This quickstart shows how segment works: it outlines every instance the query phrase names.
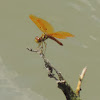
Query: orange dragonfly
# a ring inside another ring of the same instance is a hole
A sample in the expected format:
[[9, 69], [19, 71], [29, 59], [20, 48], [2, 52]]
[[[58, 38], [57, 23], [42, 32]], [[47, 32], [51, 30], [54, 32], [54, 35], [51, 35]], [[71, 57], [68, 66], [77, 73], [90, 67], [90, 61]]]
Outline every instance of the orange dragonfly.
[[58, 31], [60, 32], [54, 32], [54, 30], [51, 24], [44, 20], [33, 15], [29, 15], [29, 17], [35, 24], [43, 33], [41, 37], [36, 36], [35, 39], [36, 42], [39, 43], [39, 48], [41, 45], [41, 43], [43, 47], [43, 43], [46, 44], [45, 41], [45, 40], [49, 38], [50, 39], [54, 40], [56, 42], [60, 45], [63, 46], [63, 44], [58, 40], [55, 38], [64, 39], [68, 37], [74, 37], [74, 35], [73, 35], [68, 32]]

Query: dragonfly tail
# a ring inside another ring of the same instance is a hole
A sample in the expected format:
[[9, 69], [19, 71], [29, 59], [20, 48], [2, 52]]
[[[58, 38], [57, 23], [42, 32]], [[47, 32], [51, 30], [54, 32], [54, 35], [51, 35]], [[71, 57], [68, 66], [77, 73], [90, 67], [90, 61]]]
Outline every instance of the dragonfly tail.
[[63, 44], [55, 38], [51, 36], [48, 35], [48, 39], [49, 38], [55, 41], [60, 45], [63, 46]]

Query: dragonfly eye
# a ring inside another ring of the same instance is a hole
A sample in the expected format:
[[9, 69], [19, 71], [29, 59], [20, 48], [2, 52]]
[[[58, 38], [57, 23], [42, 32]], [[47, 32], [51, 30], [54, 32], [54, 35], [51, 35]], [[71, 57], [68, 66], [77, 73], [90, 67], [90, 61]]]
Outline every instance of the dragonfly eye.
[[37, 35], [35, 38], [35, 42], [37, 42], [37, 44], [40, 40], [40, 39]]

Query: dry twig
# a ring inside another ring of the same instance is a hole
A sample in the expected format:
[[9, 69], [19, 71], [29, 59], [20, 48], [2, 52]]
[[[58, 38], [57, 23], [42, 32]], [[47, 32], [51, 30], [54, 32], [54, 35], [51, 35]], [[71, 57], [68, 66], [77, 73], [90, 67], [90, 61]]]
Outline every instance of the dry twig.
[[[45, 64], [45, 68], [47, 69], [48, 73], [48, 77], [55, 79], [58, 85], [58, 89], [59, 87], [63, 92], [66, 98], [66, 100], [81, 100], [79, 96], [80, 95], [76, 95], [79, 93], [82, 80], [86, 71], [85, 69], [83, 70], [81, 75], [80, 76], [80, 77], [77, 88], [77, 92], [75, 93], [72, 89], [70, 85], [66, 82], [61, 73], [62, 72], [57, 71], [57, 69], [52, 66], [48, 59], [47, 60], [42, 50], [41, 49], [39, 50], [33, 50], [29, 48], [26, 49], [29, 50], [29, 51], [38, 53], [42, 59], [43, 59]], [[55, 76], [54, 71], [56, 73], [58, 77]]]
[[79, 79], [76, 90], [76, 93], [79, 97], [80, 94], [82, 81], [86, 72], [87, 68], [85, 67], [82, 71], [81, 75], [80, 75]]

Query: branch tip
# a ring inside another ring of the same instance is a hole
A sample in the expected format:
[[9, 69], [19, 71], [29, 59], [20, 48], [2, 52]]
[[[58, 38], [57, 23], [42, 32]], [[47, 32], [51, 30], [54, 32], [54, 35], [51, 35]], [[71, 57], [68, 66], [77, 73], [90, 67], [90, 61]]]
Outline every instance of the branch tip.
[[82, 70], [82, 74], [81, 72], [79, 79], [76, 90], [76, 93], [79, 97], [80, 94], [81, 89], [82, 91], [81, 86], [82, 82], [84, 77], [87, 70], [87, 67], [86, 67]]

